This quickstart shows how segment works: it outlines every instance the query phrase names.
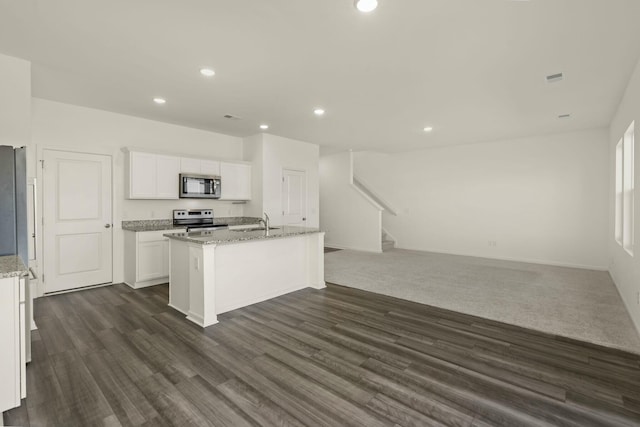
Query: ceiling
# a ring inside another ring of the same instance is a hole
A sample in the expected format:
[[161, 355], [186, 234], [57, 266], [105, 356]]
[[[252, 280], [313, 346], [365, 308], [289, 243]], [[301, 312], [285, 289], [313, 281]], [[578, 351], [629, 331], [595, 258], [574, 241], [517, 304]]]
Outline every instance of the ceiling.
[[[0, 52], [32, 61], [33, 96], [240, 136], [258, 133], [260, 123], [270, 124], [269, 133], [320, 144], [324, 150], [364, 149], [390, 152], [608, 126], [640, 54], [640, 0], [380, 0], [380, 7], [371, 14], [358, 13], [351, 0], [28, 0], [1, 0], [0, 5]], [[566, 74], [562, 83], [547, 84], [544, 76], [559, 72]], [[215, 77], [207, 79], [198, 72], [204, 65], [216, 69]], [[151, 101], [156, 95], [168, 99], [161, 107]], [[327, 110], [321, 119], [313, 114], [315, 106]], [[224, 114], [239, 116], [241, 120], [225, 120]], [[558, 119], [559, 114], [571, 113], [571, 119]], [[435, 128], [430, 134], [423, 131], [425, 125]]]

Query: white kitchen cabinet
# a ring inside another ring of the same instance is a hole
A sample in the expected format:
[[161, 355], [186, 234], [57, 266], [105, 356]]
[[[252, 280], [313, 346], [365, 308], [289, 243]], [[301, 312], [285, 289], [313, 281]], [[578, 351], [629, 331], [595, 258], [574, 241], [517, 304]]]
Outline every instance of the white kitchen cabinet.
[[180, 173], [189, 173], [201, 175], [216, 176], [220, 176], [220, 162], [213, 160], [205, 160], [190, 158], [181, 158], [180, 169]]
[[221, 200], [251, 200], [251, 192], [252, 188], [251, 184], [252, 180], [252, 170], [251, 165], [240, 163], [235, 163], [221, 162], [220, 165], [221, 187]]
[[172, 229], [168, 230], [134, 232], [134, 231], [125, 230], [125, 283], [136, 289], [168, 282], [169, 272], [169, 244], [168, 240], [163, 234], [175, 232], [184, 232], [184, 229]]
[[20, 399], [26, 397], [26, 358], [25, 325], [25, 279], [17, 277], [0, 278], [0, 347], [2, 351], [0, 355], [0, 413], [20, 405]]
[[201, 163], [201, 174], [203, 175], [214, 176], [219, 176], [220, 174], [220, 163], [219, 161], [207, 160], [202, 160]]
[[142, 152], [132, 151], [128, 151], [126, 156], [127, 162], [127, 199], [178, 199], [179, 176], [181, 165], [181, 159], [178, 157]]

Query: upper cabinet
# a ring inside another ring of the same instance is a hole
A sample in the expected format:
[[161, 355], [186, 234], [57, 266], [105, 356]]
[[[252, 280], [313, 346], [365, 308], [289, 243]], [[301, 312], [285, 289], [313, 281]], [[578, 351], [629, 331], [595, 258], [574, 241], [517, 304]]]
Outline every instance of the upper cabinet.
[[126, 190], [126, 197], [129, 199], [178, 199], [178, 178], [180, 171], [180, 158], [176, 157], [143, 152], [129, 151], [126, 156], [127, 162], [127, 172], [128, 179]]
[[190, 158], [180, 158], [180, 173], [189, 173], [201, 175], [216, 176], [220, 176], [220, 162], [213, 160], [205, 160]]
[[184, 173], [213, 176], [221, 176], [221, 200], [243, 201], [251, 199], [251, 165], [244, 163], [221, 162], [217, 160], [189, 158], [158, 154], [140, 151], [125, 150], [127, 180], [126, 185], [126, 199], [179, 199], [179, 174]]
[[252, 169], [251, 165], [239, 163], [234, 163], [220, 162], [221, 190], [221, 200], [251, 200], [251, 195]]

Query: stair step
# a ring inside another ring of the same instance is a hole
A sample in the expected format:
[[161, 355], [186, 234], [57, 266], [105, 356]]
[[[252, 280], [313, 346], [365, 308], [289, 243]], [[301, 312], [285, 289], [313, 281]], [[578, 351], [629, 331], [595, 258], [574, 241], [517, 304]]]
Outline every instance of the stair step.
[[383, 240], [382, 243], [382, 249], [383, 251], [393, 249], [395, 246], [395, 241], [387, 240]]

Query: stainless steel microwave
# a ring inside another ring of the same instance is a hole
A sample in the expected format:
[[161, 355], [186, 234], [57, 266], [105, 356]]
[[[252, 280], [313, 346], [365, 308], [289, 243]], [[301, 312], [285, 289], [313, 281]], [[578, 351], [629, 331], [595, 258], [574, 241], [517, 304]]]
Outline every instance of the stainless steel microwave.
[[220, 176], [210, 176], [190, 174], [180, 174], [179, 177], [180, 181], [179, 186], [179, 198], [199, 198], [218, 199], [221, 195], [221, 180]]

